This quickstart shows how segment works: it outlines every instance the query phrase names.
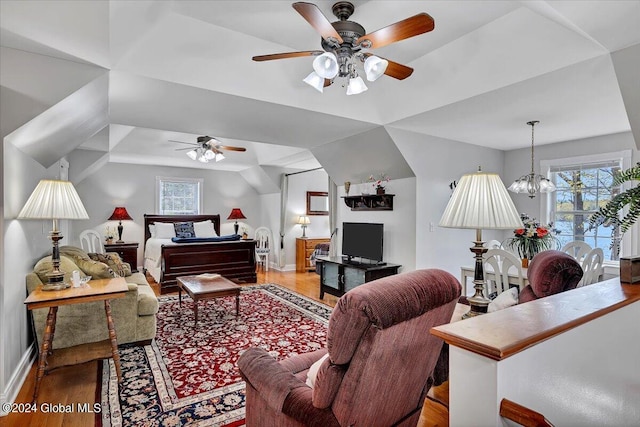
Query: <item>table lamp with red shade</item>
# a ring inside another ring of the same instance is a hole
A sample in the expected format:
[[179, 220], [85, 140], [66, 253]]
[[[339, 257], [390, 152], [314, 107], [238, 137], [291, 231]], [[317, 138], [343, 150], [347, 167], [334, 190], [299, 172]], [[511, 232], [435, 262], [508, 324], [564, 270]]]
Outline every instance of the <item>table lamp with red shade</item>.
[[235, 220], [234, 227], [234, 234], [238, 234], [239, 227], [238, 220], [241, 219], [246, 219], [245, 215], [243, 213], [240, 208], [232, 208], [232, 210], [227, 219], [228, 220]]
[[119, 221], [118, 230], [118, 238], [117, 243], [123, 243], [122, 236], [123, 229], [122, 220], [132, 220], [125, 207], [116, 207], [111, 215], [107, 220], [115, 220]]

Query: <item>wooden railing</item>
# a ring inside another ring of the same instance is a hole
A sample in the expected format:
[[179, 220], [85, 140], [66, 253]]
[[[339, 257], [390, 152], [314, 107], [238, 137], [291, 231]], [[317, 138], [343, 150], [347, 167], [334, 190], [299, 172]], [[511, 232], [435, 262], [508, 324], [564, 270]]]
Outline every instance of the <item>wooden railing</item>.
[[526, 427], [554, 427], [554, 425], [550, 422], [541, 414], [533, 410], [518, 404], [512, 401], [502, 398], [500, 405], [500, 416], [515, 422]]

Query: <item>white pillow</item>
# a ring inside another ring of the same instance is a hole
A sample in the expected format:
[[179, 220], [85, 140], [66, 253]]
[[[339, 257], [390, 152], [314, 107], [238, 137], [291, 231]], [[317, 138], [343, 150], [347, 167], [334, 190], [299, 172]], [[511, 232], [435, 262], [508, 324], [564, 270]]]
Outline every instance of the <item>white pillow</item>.
[[193, 223], [195, 236], [199, 238], [213, 237], [217, 236], [211, 220], [206, 220], [208, 221], [196, 222]]
[[149, 229], [151, 237], [151, 238], [155, 238], [156, 236], [156, 228], [154, 222], [153, 224], [149, 224]]
[[168, 239], [176, 237], [175, 232], [174, 223], [165, 223], [159, 222], [155, 223], [156, 233], [156, 238], [161, 239]]
[[314, 363], [311, 366], [307, 374], [307, 378], [306, 383], [310, 388], [314, 388], [317, 374], [321, 365], [328, 357], [328, 353], [322, 357]]
[[518, 298], [518, 288], [513, 287], [508, 290], [503, 292], [496, 297], [493, 301], [491, 301], [488, 307], [488, 312], [492, 312], [500, 310], [517, 304]]

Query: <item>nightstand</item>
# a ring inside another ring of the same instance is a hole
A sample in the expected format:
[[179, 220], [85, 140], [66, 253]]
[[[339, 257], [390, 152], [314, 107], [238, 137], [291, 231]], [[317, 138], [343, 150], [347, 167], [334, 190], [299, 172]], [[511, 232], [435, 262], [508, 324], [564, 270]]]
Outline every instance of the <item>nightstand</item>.
[[124, 242], [122, 243], [104, 244], [105, 251], [118, 253], [124, 262], [129, 263], [133, 272], [137, 271], [138, 264], [137, 261], [137, 253], [139, 244], [136, 242], [130, 243]]

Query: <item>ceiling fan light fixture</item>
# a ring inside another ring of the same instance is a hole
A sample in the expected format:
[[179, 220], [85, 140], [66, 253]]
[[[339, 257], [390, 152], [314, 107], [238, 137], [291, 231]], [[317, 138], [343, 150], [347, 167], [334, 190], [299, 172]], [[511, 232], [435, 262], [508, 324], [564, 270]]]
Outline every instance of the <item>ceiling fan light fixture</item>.
[[225, 159], [225, 156], [221, 153], [216, 153], [215, 156], [215, 161], [217, 162]]
[[190, 159], [195, 160], [197, 159], [198, 155], [197, 151], [195, 149], [187, 152], [186, 154]]
[[386, 70], [388, 65], [388, 61], [380, 58], [374, 55], [370, 55], [365, 61], [364, 64], [364, 68], [366, 75], [368, 81], [375, 81], [384, 74]]
[[212, 150], [205, 150], [203, 154], [203, 157], [207, 159], [207, 161], [213, 160], [216, 156], [216, 152], [215, 154]]
[[321, 93], [323, 93], [324, 83], [324, 79], [318, 75], [315, 71], [312, 71], [303, 81]]
[[368, 90], [368, 89], [361, 77], [356, 75], [357, 76], [350, 78], [346, 93], [348, 95], [356, 95]]
[[323, 78], [330, 79], [334, 78], [339, 72], [339, 66], [337, 58], [335, 54], [331, 52], [326, 52], [314, 59], [313, 64], [314, 71], [318, 74], [317, 75]]

